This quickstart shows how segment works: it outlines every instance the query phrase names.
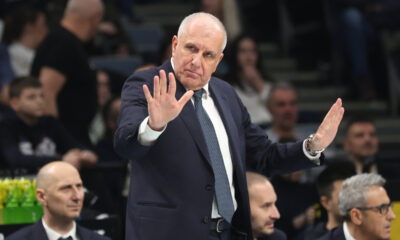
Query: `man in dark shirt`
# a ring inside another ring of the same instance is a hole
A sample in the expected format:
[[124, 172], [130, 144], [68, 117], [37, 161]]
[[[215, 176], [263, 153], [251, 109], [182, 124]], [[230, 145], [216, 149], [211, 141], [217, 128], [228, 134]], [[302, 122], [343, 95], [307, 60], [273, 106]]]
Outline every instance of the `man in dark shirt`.
[[59, 118], [68, 130], [77, 140], [86, 145], [90, 144], [88, 133], [89, 126], [96, 112], [97, 106], [96, 80], [95, 74], [90, 68], [87, 54], [84, 48], [84, 42], [88, 41], [94, 34], [103, 15], [103, 3], [99, 0], [69, 0], [65, 12], [64, 16], [59, 26], [47, 36], [38, 49], [31, 70], [32, 75], [37, 76], [43, 85], [44, 94], [46, 105], [45, 114]]
[[330, 165], [318, 176], [316, 185], [320, 198], [320, 203], [327, 213], [327, 221], [322, 221], [316, 224], [310, 229], [305, 233], [304, 240], [313, 240], [317, 239], [325, 234], [332, 229], [340, 225], [343, 221], [343, 220], [339, 212], [338, 200], [339, 198], [339, 193], [342, 187], [342, 184], [345, 179], [350, 177], [356, 174], [355, 169], [352, 163], [348, 162], [341, 162]]
[[43, 117], [44, 102], [42, 89], [39, 81], [32, 77], [22, 77], [14, 80], [10, 86], [10, 105], [13, 110], [0, 124], [0, 148], [6, 167], [15, 168], [23, 168], [34, 169], [42, 166], [52, 161], [61, 160], [68, 162], [77, 167], [84, 165], [94, 165], [97, 161], [97, 156], [91, 151], [79, 149], [80, 145], [73, 139], [58, 120], [52, 117]]

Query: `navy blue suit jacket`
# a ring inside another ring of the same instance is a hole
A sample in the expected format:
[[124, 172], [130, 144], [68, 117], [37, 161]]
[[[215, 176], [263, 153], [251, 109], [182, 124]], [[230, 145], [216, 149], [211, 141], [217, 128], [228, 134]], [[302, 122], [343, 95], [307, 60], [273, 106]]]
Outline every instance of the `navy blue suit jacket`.
[[345, 237], [343, 229], [343, 225], [341, 225], [331, 230], [323, 236], [317, 240], [346, 240]]
[[[6, 236], [6, 240], [48, 240], [48, 238], [42, 223], [42, 219], [39, 220], [39, 221], [33, 224], [23, 228], [7, 237]], [[112, 240], [106, 236], [102, 236], [93, 231], [87, 229], [76, 224], [77, 230], [76, 230], [80, 240]]]
[[[162, 66], [136, 73], [125, 82], [122, 92], [122, 101], [119, 125], [115, 135], [115, 149], [123, 157], [131, 160], [131, 182], [128, 200], [126, 224], [126, 239], [137, 240], [171, 239], [180, 240], [204, 240], [208, 238], [209, 231], [209, 224], [214, 193], [214, 178], [204, 137], [191, 100], [186, 104], [177, 118], [170, 122], [163, 133], [152, 146], [143, 146], [137, 140], [138, 130], [141, 123], [148, 114], [147, 103], [142, 88], [145, 83], [153, 93], [153, 77], [159, 74], [159, 70], [164, 69], [167, 73], [174, 72], [169, 59]], [[301, 142], [282, 145], [270, 143], [263, 130], [252, 124], [248, 113], [231, 86], [218, 78], [212, 77], [209, 83], [209, 89], [226, 129], [229, 141], [234, 171], [234, 181], [236, 198], [238, 206], [232, 221], [233, 227], [244, 236], [252, 240], [248, 196], [245, 173], [247, 166], [268, 175], [272, 172], [286, 172], [314, 166], [304, 155]], [[176, 98], [180, 99], [186, 90], [177, 80], [177, 87]]]

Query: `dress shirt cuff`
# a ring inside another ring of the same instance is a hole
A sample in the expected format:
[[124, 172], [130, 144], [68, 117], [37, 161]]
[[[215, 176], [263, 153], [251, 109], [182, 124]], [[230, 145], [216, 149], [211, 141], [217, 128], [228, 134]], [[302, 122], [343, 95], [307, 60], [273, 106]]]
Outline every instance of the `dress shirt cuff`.
[[149, 146], [153, 144], [164, 131], [167, 128], [165, 127], [160, 131], [156, 131], [152, 129], [148, 126], [148, 123], [149, 117], [146, 117], [142, 122], [140, 125], [139, 129], [138, 138], [139, 143], [145, 146]]
[[319, 153], [315, 156], [310, 155], [310, 154], [306, 149], [307, 139], [303, 141], [303, 151], [306, 157], [310, 159], [314, 164], [319, 165], [320, 165], [320, 159], [321, 153]]

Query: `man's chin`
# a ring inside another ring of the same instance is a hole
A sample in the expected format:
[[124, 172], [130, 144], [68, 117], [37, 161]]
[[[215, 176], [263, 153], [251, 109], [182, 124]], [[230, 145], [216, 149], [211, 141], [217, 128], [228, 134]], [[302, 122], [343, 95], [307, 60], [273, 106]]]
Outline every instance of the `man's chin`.
[[274, 231], [274, 225], [273, 223], [271, 224], [267, 224], [264, 229], [264, 233], [267, 235], [269, 235], [273, 233]]
[[185, 77], [181, 82], [183, 86], [187, 89], [192, 90], [196, 90], [201, 89], [204, 85], [201, 84], [201, 80], [197, 78]]

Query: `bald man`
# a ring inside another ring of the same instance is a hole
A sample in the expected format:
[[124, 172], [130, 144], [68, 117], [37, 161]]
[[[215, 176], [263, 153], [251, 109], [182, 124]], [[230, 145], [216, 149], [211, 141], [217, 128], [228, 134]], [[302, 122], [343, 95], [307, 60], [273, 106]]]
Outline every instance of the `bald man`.
[[31, 70], [32, 75], [38, 77], [43, 86], [44, 98], [46, 103], [45, 114], [59, 118], [72, 135], [84, 145], [90, 145], [90, 141], [88, 133], [89, 126], [96, 112], [97, 108], [96, 75], [89, 67], [88, 58], [84, 45], [95, 33], [102, 18], [104, 10], [103, 4], [101, 0], [69, 0], [66, 7], [64, 15], [60, 23], [45, 39], [38, 48]]
[[248, 188], [250, 205], [251, 215], [251, 220], [253, 235], [254, 238], [258, 240], [286, 240], [287, 238], [285, 233], [279, 230], [274, 228], [274, 222], [280, 218], [280, 214], [275, 204], [277, 200], [277, 196], [274, 189], [272, 185], [267, 178], [257, 173], [251, 172], [246, 172], [247, 184]]
[[44, 213], [42, 218], [36, 223], [20, 230], [6, 238], [8, 240], [29, 240], [33, 239], [38, 240], [108, 240], [110, 238], [99, 235], [92, 231], [79, 226], [74, 221], [80, 214], [84, 198], [83, 185], [79, 174], [75, 167], [70, 164], [65, 162], [58, 161], [49, 163], [41, 168], [37, 176], [37, 183], [36, 196], [38, 200], [43, 207]]
[[271, 144], [263, 130], [252, 124], [248, 113], [232, 87], [224, 81], [212, 76], [222, 58], [227, 39], [224, 26], [216, 17], [205, 13], [195, 13], [186, 17], [181, 23], [177, 34], [172, 39], [172, 57], [159, 67], [135, 73], [124, 83], [119, 125], [115, 135], [115, 148], [122, 157], [131, 160], [131, 180], [126, 222], [126, 239], [135, 240], [172, 239], [176, 240], [235, 239], [252, 239], [248, 198], [245, 171], [247, 165], [265, 173], [292, 171], [298, 169], [316, 166], [320, 160], [320, 152], [333, 140], [344, 111], [339, 100], [333, 106], [315, 136], [297, 143], [284, 145]]

